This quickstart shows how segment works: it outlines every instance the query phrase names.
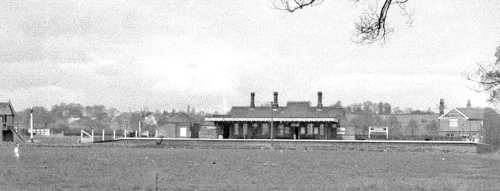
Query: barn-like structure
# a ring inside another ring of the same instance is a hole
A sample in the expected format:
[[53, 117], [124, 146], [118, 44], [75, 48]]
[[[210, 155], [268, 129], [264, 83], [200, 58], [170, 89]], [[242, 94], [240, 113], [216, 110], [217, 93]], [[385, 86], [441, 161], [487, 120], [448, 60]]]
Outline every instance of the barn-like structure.
[[14, 140], [14, 123], [15, 111], [10, 101], [8, 102], [0, 102], [0, 117], [1, 129], [1, 140], [4, 141], [9, 142], [13, 142]]
[[227, 115], [215, 115], [204, 119], [212, 122], [216, 125], [218, 136], [227, 139], [326, 139], [338, 139], [337, 131], [340, 126], [341, 120], [345, 119], [345, 113], [343, 108], [339, 107], [324, 107], [322, 103], [322, 92], [318, 92], [318, 101], [316, 106], [311, 106], [310, 101], [290, 101], [284, 106], [278, 105], [278, 92], [273, 92], [274, 100], [270, 106], [255, 106], [255, 93], [251, 92], [250, 106], [233, 107]]

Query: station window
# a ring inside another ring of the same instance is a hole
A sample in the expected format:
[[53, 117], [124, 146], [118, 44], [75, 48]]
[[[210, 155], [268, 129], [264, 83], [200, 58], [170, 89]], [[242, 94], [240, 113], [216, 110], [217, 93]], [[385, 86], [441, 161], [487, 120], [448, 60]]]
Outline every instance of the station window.
[[300, 127], [300, 134], [302, 135], [306, 134], [306, 128], [304, 127]]
[[319, 129], [319, 133], [320, 135], [324, 135], [324, 124], [320, 124]]
[[458, 119], [449, 119], [449, 127], [458, 127]]
[[283, 124], [279, 124], [278, 127], [278, 135], [283, 136], [284, 134], [284, 125]]
[[314, 135], [318, 135], [319, 133], [319, 128], [318, 127], [314, 127], [313, 133]]
[[248, 124], [244, 123], [243, 126], [243, 134], [245, 137], [248, 133]]
[[262, 135], [264, 135], [268, 134], [269, 128], [269, 124], [267, 123], [263, 123], [262, 126]]
[[307, 133], [308, 135], [312, 135], [313, 133], [313, 124], [311, 123], [310, 122], [307, 126]]
[[239, 133], [239, 124], [237, 123], [234, 124], [234, 129], [233, 133], [234, 135], [238, 135]]

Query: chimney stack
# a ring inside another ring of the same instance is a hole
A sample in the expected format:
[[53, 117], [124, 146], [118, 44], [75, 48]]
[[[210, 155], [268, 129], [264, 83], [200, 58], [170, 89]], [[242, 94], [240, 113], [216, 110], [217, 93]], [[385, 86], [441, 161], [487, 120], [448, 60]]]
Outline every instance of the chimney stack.
[[317, 105], [317, 109], [322, 109], [323, 106], [322, 101], [322, 93], [323, 92], [319, 91], [317, 93], [317, 100], [318, 98]]
[[439, 115], [443, 115], [444, 113], [445, 106], [444, 99], [441, 98], [440, 100], [439, 107]]
[[471, 103], [470, 98], [467, 102], [466, 108], [467, 106], [467, 108], [471, 108]]
[[272, 106], [274, 108], [278, 108], [278, 92], [275, 92], [273, 93], [274, 99]]
[[252, 91], [250, 95], [251, 95], [250, 105], [250, 108], [255, 108], [255, 93], [253, 92]]

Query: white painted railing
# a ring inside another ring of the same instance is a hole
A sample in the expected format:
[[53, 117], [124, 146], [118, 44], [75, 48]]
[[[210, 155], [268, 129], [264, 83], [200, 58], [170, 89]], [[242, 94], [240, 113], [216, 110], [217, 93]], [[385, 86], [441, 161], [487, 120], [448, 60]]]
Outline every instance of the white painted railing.
[[81, 132], [80, 139], [80, 143], [93, 143], [94, 141], [94, 130], [91, 130], [91, 133], [89, 133], [82, 129]]

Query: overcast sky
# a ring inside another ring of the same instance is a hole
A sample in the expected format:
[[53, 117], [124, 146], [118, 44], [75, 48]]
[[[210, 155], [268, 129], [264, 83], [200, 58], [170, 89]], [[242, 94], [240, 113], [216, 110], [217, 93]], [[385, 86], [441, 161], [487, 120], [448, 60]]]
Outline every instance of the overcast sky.
[[387, 21], [394, 31], [384, 43], [361, 45], [352, 42], [354, 23], [364, 11], [375, 5], [377, 1], [367, 1], [356, 4], [349, 0], [325, 1], [320, 5], [304, 9], [292, 14], [272, 9], [268, 0], [204, 0], [192, 1], [182, 0], [60, 1], [14, 1], [2, 0], [0, 4], [0, 97], [11, 99], [17, 110], [33, 105], [49, 106], [62, 102], [78, 102], [86, 105], [101, 104], [122, 110], [139, 109], [142, 105], [151, 109], [185, 108], [189, 104], [199, 110], [225, 112], [231, 105], [248, 105], [250, 92], [255, 91], [257, 104], [271, 102], [273, 90], [280, 93], [280, 104], [294, 100], [310, 100], [315, 104], [317, 91], [324, 91], [324, 103], [328, 105], [340, 100], [345, 104], [367, 100], [389, 102], [396, 106], [436, 110], [440, 98], [444, 98], [449, 107], [464, 106], [468, 98], [474, 106], [487, 106], [485, 94], [474, 91], [474, 86], [464, 78], [463, 73], [473, 70], [477, 63], [493, 62], [495, 48], [500, 45], [500, 4], [498, 0], [467, 1], [463, 0], [410, 0], [407, 4], [413, 20], [411, 27], [405, 24], [407, 20], [396, 6], [391, 9]]

